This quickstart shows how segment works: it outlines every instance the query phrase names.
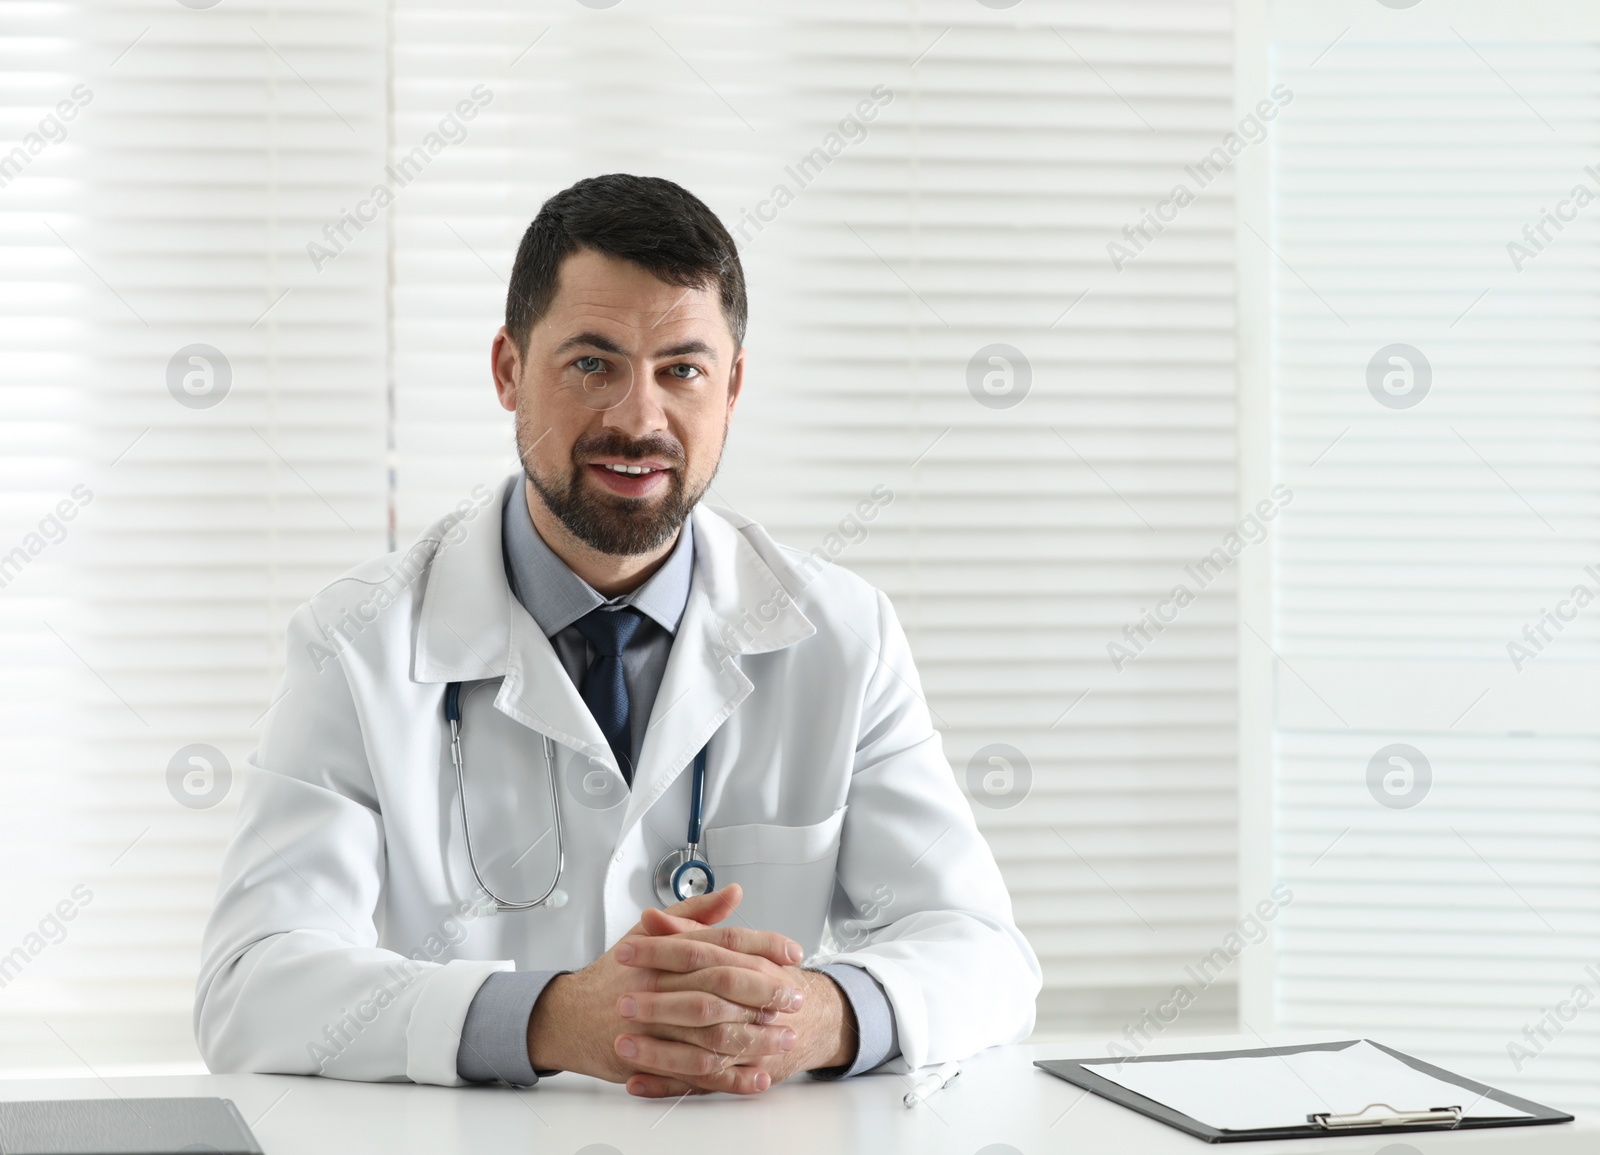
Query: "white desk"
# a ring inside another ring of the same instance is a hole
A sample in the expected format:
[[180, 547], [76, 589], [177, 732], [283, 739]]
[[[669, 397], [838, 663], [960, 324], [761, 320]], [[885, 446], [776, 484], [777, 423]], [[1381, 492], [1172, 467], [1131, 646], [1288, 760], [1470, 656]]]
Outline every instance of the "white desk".
[[[743, 1155], [889, 1153], [1153, 1155], [1228, 1150], [1244, 1155], [1280, 1153], [1378, 1155], [1595, 1152], [1600, 1149], [1600, 1118], [1561, 1125], [1437, 1134], [1333, 1137], [1295, 1141], [1211, 1146], [1097, 1097], [1032, 1067], [1032, 1059], [1092, 1055], [1100, 1049], [1052, 1045], [995, 1049], [966, 1061], [960, 1077], [924, 1105], [908, 1110], [901, 1103], [908, 1081], [882, 1074], [829, 1085], [801, 1077], [754, 1098], [692, 1097], [678, 1102], [635, 1100], [620, 1087], [569, 1074], [555, 1077], [530, 1090], [478, 1087], [455, 1089], [397, 1084], [363, 1084], [304, 1077], [252, 1075], [0, 1080], [0, 1099], [174, 1096], [218, 1096], [233, 1099], [269, 1155], [353, 1155], [370, 1152], [440, 1155], [527, 1152], [543, 1155], [639, 1155], [737, 1152]], [[1166, 1040], [1150, 1053], [1261, 1045], [1251, 1038]]]

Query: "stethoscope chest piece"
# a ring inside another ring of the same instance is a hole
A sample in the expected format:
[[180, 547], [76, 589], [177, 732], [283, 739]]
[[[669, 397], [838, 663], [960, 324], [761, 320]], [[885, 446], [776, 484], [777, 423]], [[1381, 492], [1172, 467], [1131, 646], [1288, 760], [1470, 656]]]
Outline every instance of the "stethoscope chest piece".
[[699, 854], [697, 846], [669, 851], [657, 864], [654, 877], [655, 891], [659, 902], [665, 907], [715, 890], [715, 880], [712, 868]]

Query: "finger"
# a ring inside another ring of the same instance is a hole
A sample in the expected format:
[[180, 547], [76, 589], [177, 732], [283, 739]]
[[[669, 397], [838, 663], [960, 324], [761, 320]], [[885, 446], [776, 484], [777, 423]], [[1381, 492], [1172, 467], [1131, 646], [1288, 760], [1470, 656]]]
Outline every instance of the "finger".
[[698, 929], [720, 923], [732, 915], [742, 900], [742, 888], [736, 883], [731, 883], [724, 888], [682, 901], [662, 910], [648, 908], [642, 911], [640, 924], [650, 934], [672, 933]]
[[756, 1094], [771, 1086], [771, 1074], [756, 1067], [737, 1064], [731, 1058], [708, 1051], [698, 1046], [641, 1035], [624, 1034], [617, 1037], [614, 1043], [616, 1053], [645, 1072], [672, 1077], [699, 1089], [740, 1094]]
[[707, 924], [692, 919], [672, 916], [653, 908], [648, 908], [642, 912], [641, 918], [635, 929], [629, 932], [629, 936], [640, 934], [654, 936], [658, 936], [686, 932], [701, 929]]
[[787, 1026], [758, 1026], [742, 1023], [721, 1023], [713, 1026], [695, 1028], [665, 1025], [656, 1025], [643, 1032], [657, 1038], [679, 1042], [702, 1048], [742, 1064], [750, 1063], [765, 1057], [787, 1054], [798, 1044], [798, 1034]]
[[640, 920], [628, 934], [662, 935], [700, 929], [720, 922], [729, 917], [742, 899], [742, 889], [736, 884], [730, 884], [725, 888], [689, 899], [673, 905], [665, 911], [647, 907], [642, 913]]
[[687, 1095], [702, 1095], [706, 1092], [675, 1079], [647, 1073], [637, 1073], [627, 1078], [626, 1087], [630, 1094], [641, 1097], [656, 1098], [681, 1097]]
[[752, 965], [760, 959], [779, 967], [795, 965], [803, 960], [804, 952], [800, 944], [778, 933], [738, 927], [710, 927], [663, 936], [625, 938], [616, 948], [616, 959], [628, 965], [680, 971], [696, 969], [709, 965], [741, 965], [735, 960], [744, 959], [743, 965]]
[[736, 883], [730, 883], [725, 887], [683, 900], [659, 912], [647, 909], [646, 914], [659, 913], [671, 917], [692, 920], [702, 925], [712, 925], [722, 921], [731, 915], [742, 900], [742, 888]]
[[617, 1000], [618, 1015], [627, 1022], [642, 1024], [661, 1024], [685, 1027], [704, 1027], [722, 1023], [765, 1025], [778, 1020], [778, 1010], [760, 1003], [743, 1004], [700, 989], [666, 993], [642, 991], [626, 993]]
[[[804, 1004], [804, 988], [791, 973], [770, 974], [746, 967], [712, 967], [685, 973], [654, 971], [649, 981], [640, 983], [641, 988], [650, 994], [698, 992], [717, 997], [751, 1011], [767, 1012], [765, 1021], [771, 1021], [779, 1012], [797, 1012]], [[746, 1013], [746, 1021], [764, 1021]], [[654, 1008], [646, 1005], [643, 1012], [648, 1015]]]

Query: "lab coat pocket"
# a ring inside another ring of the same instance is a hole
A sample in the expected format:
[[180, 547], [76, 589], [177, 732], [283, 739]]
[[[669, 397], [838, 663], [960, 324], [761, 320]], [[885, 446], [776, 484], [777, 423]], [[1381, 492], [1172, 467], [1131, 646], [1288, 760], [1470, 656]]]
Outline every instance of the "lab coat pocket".
[[840, 808], [822, 822], [803, 826], [749, 824], [707, 828], [704, 834], [705, 850], [720, 887], [737, 881], [745, 894], [732, 923], [781, 932], [801, 943], [808, 957], [818, 949], [835, 881], [835, 869], [846, 806]]

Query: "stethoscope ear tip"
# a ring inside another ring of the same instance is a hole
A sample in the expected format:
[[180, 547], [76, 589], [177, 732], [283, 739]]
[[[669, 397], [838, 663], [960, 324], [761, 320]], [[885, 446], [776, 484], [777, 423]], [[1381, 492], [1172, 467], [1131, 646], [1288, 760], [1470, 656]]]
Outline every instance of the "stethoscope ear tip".
[[560, 908], [565, 906], [569, 902], [569, 897], [565, 891], [561, 889], [555, 890], [547, 901], [546, 905], [555, 908]]

